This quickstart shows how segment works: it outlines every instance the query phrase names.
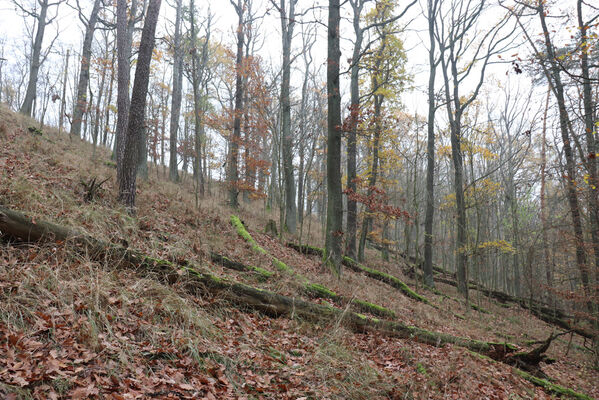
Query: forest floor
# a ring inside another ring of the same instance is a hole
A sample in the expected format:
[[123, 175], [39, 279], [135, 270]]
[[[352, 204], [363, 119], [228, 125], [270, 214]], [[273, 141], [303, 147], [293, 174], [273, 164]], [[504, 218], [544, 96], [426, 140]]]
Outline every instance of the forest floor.
[[[553, 396], [517, 375], [513, 368], [452, 345], [437, 347], [382, 335], [351, 333], [336, 320], [317, 324], [295, 318], [273, 318], [229, 303], [215, 295], [192, 296], [180, 285], [168, 285], [138, 271], [122, 269], [63, 244], [24, 244], [0, 241], [0, 395], [7, 399], [161, 399], [545, 399]], [[34, 218], [72, 227], [105, 241], [126, 245], [156, 258], [191, 261], [210, 270], [213, 274], [289, 296], [322, 303], [326, 300], [308, 298], [296, 276], [327, 286], [346, 298], [357, 298], [391, 309], [402, 323], [479, 340], [513, 343], [529, 350], [531, 341], [541, 340], [558, 331], [516, 305], [503, 306], [473, 293], [476, 303], [491, 313], [465, 311], [453, 286], [438, 284], [439, 291], [451, 298], [427, 291], [403, 274], [403, 260], [382, 261], [377, 251], [368, 250], [367, 265], [398, 277], [433, 304], [414, 301], [388, 285], [344, 268], [339, 280], [323, 269], [318, 257], [302, 255], [262, 233], [268, 219], [278, 219], [265, 210], [262, 200], [242, 204], [238, 214], [254, 239], [269, 255], [256, 252], [229, 223], [231, 213], [217, 187], [196, 205], [190, 176], [182, 185], [166, 182], [164, 168], [151, 167], [149, 180], [139, 182], [138, 215], [132, 219], [116, 201], [116, 172], [107, 152], [52, 129], [43, 129], [41, 136], [27, 129], [35, 123], [0, 106], [0, 205], [26, 213]], [[599, 371], [592, 369], [592, 356], [581, 337], [567, 335], [554, 341], [547, 354], [558, 362], [541, 366], [552, 382], [599, 399]], [[275, 275], [263, 282], [254, 273], [233, 271], [211, 262], [211, 252], [271, 271]], [[106, 181], [92, 202], [84, 202], [84, 182], [94, 177]], [[274, 256], [295, 270], [293, 274], [272, 267], [270, 256]], [[321, 245], [315, 221], [308, 242]]]

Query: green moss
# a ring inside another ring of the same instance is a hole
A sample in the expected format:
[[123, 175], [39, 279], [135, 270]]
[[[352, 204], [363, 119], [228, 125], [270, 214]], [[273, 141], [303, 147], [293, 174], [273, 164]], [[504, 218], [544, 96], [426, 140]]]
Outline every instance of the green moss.
[[290, 272], [291, 270], [291, 268], [286, 264], [275, 257], [272, 257], [272, 264], [278, 269], [283, 272]]
[[398, 289], [407, 296], [413, 299], [423, 302], [427, 304], [431, 304], [427, 299], [412, 290], [403, 282], [394, 276], [365, 266], [346, 256], [345, 255], [343, 259], [346, 264], [354, 265], [353, 266], [364, 272], [371, 277], [378, 280], [385, 282]]
[[274, 273], [265, 269], [259, 267], [253, 266], [248, 266], [248, 268], [257, 274], [258, 274], [260, 279], [266, 280], [273, 276], [275, 274]]
[[352, 299], [352, 303], [362, 310], [362, 311], [371, 313], [371, 314], [383, 317], [392, 318], [397, 317], [393, 311], [381, 306], [365, 301], [358, 299]]
[[421, 363], [417, 363], [416, 366], [416, 368], [417, 372], [423, 375], [427, 376], [428, 374], [426, 369]]
[[330, 299], [335, 300], [339, 299], [339, 295], [333, 291], [322, 285], [315, 283], [309, 283], [305, 285], [306, 290], [311, 293], [315, 294], [321, 297]]
[[235, 216], [236, 215], [231, 215], [230, 220], [231, 224], [235, 227], [238, 234], [240, 236], [245, 240], [255, 246], [259, 247], [255, 241], [251, 236], [244, 226], [239, 217]]
[[526, 372], [516, 368], [513, 368], [514, 372], [518, 375], [532, 383], [545, 389], [547, 392], [555, 394], [563, 397], [564, 396], [575, 399], [582, 400], [593, 400], [592, 398], [584, 394], [576, 392], [571, 389], [560, 386], [561, 385], [554, 384], [544, 379], [538, 378]]

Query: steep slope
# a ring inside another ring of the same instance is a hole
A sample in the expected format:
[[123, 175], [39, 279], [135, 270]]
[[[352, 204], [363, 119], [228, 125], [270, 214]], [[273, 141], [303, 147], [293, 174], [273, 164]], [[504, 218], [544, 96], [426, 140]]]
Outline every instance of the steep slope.
[[[433, 347], [410, 340], [349, 332], [337, 320], [316, 324], [297, 318], [270, 318], [249, 309], [236, 307], [219, 295], [190, 296], [181, 282], [170, 286], [136, 270], [119, 269], [109, 257], [100, 260], [68, 244], [21, 244], [5, 237], [0, 247], [0, 393], [17, 398], [332, 398], [548, 398], [550, 394], [515, 374], [510, 366], [484, 359], [456, 346]], [[491, 314], [470, 311], [463, 316], [455, 300], [415, 289], [432, 302], [428, 304], [409, 298], [385, 283], [345, 270], [338, 281], [323, 270], [317, 257], [304, 256], [260, 232], [269, 217], [258, 202], [244, 207], [239, 215], [264, 253], [256, 252], [229, 223], [231, 212], [225, 207], [217, 184], [212, 184], [212, 194], [195, 207], [192, 184], [174, 185], [164, 180], [162, 167], [152, 169], [150, 179], [140, 186], [138, 217], [131, 219], [115, 201], [115, 172], [106, 151], [97, 151], [93, 160], [91, 145], [44, 128], [41, 136], [26, 129], [35, 123], [0, 108], [0, 204], [38, 218], [73, 227], [99, 239], [141, 250], [150, 256], [182, 263], [186, 260], [202, 266], [213, 274], [286, 295], [308, 299], [298, 275], [315, 284], [330, 288], [345, 299], [359, 299], [391, 310], [400, 322], [450, 334], [486, 341], [509, 341], [525, 347], [531, 340], [545, 339], [553, 328], [518, 308], [506, 309], [481, 298], [479, 304]], [[570, 347], [564, 340], [554, 342], [548, 353], [559, 361], [542, 368], [555, 382], [597, 398], [599, 375], [587, 367], [589, 357], [577, 336]], [[253, 271], [235, 271], [212, 261], [211, 253], [218, 253], [243, 264], [257, 266], [273, 274], [267, 279]], [[379, 262], [373, 252], [368, 265], [400, 278], [415, 288], [398, 265]], [[92, 202], [86, 203], [84, 181], [108, 179]], [[272, 256], [294, 269], [292, 274], [272, 265]], [[442, 286], [441, 291], [457, 298], [451, 287]]]

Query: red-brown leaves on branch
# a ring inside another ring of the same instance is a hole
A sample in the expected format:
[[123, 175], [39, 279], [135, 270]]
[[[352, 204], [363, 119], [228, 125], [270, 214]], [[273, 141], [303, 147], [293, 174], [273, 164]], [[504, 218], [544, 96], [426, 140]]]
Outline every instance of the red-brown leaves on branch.
[[386, 218], [396, 219], [401, 218], [407, 221], [411, 218], [409, 213], [397, 207], [388, 204], [388, 197], [385, 190], [382, 189], [375, 186], [368, 187], [368, 194], [364, 195], [356, 192], [349, 188], [347, 188], [343, 191], [350, 199], [363, 204], [366, 206], [369, 212], [375, 212], [381, 214]]

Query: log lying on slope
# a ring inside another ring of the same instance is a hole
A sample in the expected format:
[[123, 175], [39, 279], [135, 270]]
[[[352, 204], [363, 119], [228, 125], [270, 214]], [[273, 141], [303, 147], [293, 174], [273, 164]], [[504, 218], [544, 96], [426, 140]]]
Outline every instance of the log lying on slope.
[[213, 262], [221, 265], [226, 268], [236, 270], [242, 272], [251, 272], [257, 275], [258, 279], [262, 281], [267, 280], [275, 274], [270, 271], [266, 270], [262, 268], [244, 264], [233, 260], [227, 257], [217, 253], [211, 253], [210, 255]]
[[[418, 294], [409, 288], [406, 284], [396, 277], [391, 275], [365, 266], [357, 262], [350, 258], [345, 256], [342, 261], [343, 265], [349, 268], [355, 272], [362, 273], [373, 279], [383, 282], [401, 291], [405, 295], [413, 299], [427, 304], [431, 304], [426, 298]], [[324, 253], [323, 249], [307, 245], [298, 245], [289, 241], [287, 246], [303, 254], [316, 255], [322, 257]]]
[[269, 291], [214, 276], [198, 266], [191, 264], [180, 266], [168, 261], [147, 256], [138, 251], [102, 241], [68, 228], [39, 220], [35, 221], [19, 213], [0, 206], [0, 232], [13, 238], [28, 242], [39, 241], [62, 243], [71, 243], [95, 257], [107, 257], [117, 266], [136, 270], [153, 276], [171, 284], [179, 283], [190, 293], [210, 293], [218, 295], [233, 303], [260, 311], [271, 316], [297, 316], [310, 321], [329, 323], [336, 320], [354, 332], [370, 332], [374, 331], [401, 338], [410, 338], [436, 346], [450, 343], [496, 359], [503, 359], [506, 355], [515, 351], [515, 345], [480, 341], [427, 330], [397, 322], [387, 321], [367, 317], [360, 314], [331, 307], [308, 302], [294, 297], [285, 296]]
[[273, 265], [282, 272], [288, 273], [295, 277], [303, 286], [305, 292], [313, 297], [320, 297], [327, 298], [340, 303], [348, 303], [356, 310], [385, 318], [395, 318], [395, 313], [391, 310], [381, 306], [362, 300], [354, 298], [349, 299], [339, 295], [330, 289], [320, 284], [313, 284], [304, 276], [297, 272], [291, 267], [268, 252], [258, 244], [247, 230], [243, 222], [236, 215], [231, 215], [230, 222], [235, 228], [239, 236], [240, 236], [250, 244], [253, 250], [261, 254], [269, 256]]
[[[580, 326], [574, 326], [568, 321], [574, 319], [561, 310], [545, 306], [537, 302], [532, 302], [528, 299], [518, 298], [502, 292], [485, 288], [474, 284], [470, 289], [478, 291], [487, 297], [498, 300], [503, 303], [512, 303], [518, 305], [543, 321], [568, 331], [572, 331], [585, 338], [592, 340], [594, 336], [592, 332]], [[435, 276], [435, 281], [457, 287], [457, 282], [453, 278], [446, 276]]]
[[208, 293], [219, 296], [228, 301], [241, 307], [257, 310], [271, 316], [299, 317], [314, 322], [330, 323], [335, 321], [354, 332], [374, 332], [394, 337], [411, 339], [434, 346], [441, 346], [448, 343], [461, 347], [502, 362], [510, 362], [510, 355], [516, 351], [515, 345], [480, 341], [427, 330], [401, 323], [370, 318], [360, 314], [304, 301], [294, 297], [285, 296], [266, 290], [256, 288], [240, 283], [217, 277], [192, 264], [180, 266], [168, 261], [149, 257], [138, 251], [102, 241], [67, 228], [43, 221], [34, 221], [20, 213], [12, 211], [0, 206], [0, 236], [29, 242], [38, 241], [46, 241], [60, 243], [71, 243], [93, 257], [108, 258], [118, 267], [132, 269], [170, 284], [178, 284], [188, 292], [195, 295]]

